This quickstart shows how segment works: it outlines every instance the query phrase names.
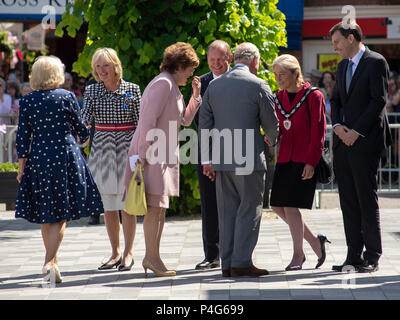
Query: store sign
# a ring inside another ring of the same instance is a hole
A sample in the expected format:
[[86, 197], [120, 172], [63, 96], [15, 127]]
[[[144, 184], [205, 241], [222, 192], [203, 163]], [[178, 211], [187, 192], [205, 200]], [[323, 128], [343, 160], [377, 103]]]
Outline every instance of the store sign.
[[47, 7], [50, 6], [54, 8], [57, 15], [60, 15], [64, 13], [67, 5], [74, 2], [73, 0], [0, 0], [0, 11], [1, 15], [19, 15], [17, 14], [26, 15], [38, 15], [47, 14]]
[[35, 51], [40, 51], [44, 49], [45, 37], [45, 30], [40, 24], [26, 31], [25, 38], [25, 42], [26, 40], [28, 50]]
[[339, 55], [337, 54], [318, 54], [318, 70], [322, 72], [326, 71], [330, 71], [335, 73], [337, 71], [337, 67], [341, 59]]
[[391, 24], [388, 24], [387, 27], [387, 38], [392, 39], [400, 39], [400, 17], [388, 17], [389, 21], [391, 21]]

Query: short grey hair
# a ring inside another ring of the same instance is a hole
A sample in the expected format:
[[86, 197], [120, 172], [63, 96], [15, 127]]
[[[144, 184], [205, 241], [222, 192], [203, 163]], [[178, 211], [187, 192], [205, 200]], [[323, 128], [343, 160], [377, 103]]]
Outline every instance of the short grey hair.
[[238, 45], [235, 50], [234, 55], [234, 60], [235, 62], [240, 61], [244, 63], [245, 64], [250, 64], [257, 56], [258, 60], [260, 58], [260, 54], [258, 49], [254, 44], [247, 42]]

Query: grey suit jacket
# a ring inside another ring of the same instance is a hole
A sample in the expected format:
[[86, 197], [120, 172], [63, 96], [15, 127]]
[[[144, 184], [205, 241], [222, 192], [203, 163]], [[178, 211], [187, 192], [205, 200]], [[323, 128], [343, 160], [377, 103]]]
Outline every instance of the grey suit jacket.
[[[266, 163], [264, 153], [264, 141], [260, 129], [260, 125], [270, 141], [275, 141], [278, 134], [278, 121], [275, 111], [273, 96], [267, 83], [250, 72], [246, 66], [236, 66], [231, 70], [210, 83], [203, 97], [199, 118], [200, 139], [201, 143], [201, 162], [212, 161], [214, 171], [235, 171], [240, 174], [249, 174], [255, 171], [266, 170]], [[207, 132], [212, 133], [212, 147], [209, 151], [208, 139], [205, 139]]]

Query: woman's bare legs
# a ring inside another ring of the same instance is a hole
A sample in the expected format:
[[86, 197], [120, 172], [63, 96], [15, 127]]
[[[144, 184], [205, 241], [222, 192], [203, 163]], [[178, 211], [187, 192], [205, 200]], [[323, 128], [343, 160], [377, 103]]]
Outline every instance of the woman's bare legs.
[[[166, 210], [165, 208], [161, 208], [161, 212], [159, 218], [159, 228], [157, 236], [157, 238], [158, 254], [160, 251], [160, 246], [162, 234], [165, 222], [165, 216]], [[162, 263], [162, 259], [161, 261], [163, 266], [163, 268], [167, 269], [163, 262]]]
[[122, 220], [123, 231], [124, 237], [125, 247], [123, 255], [122, 265], [128, 266], [130, 265], [133, 258], [133, 246], [136, 230], [136, 216], [127, 214], [126, 212], [122, 210], [121, 212]]
[[54, 223], [46, 223], [41, 225], [41, 231], [44, 244], [46, 252], [45, 257], [45, 261], [44, 266], [53, 266], [54, 264], [58, 264], [57, 255], [58, 250], [61, 244], [64, 234], [66, 226], [66, 220], [62, 220], [62, 221]]
[[157, 207], [153, 207], [149, 206], [146, 214], [144, 218], [143, 226], [145, 239], [146, 251], [144, 259], [152, 263], [154, 267], [161, 271], [165, 271], [167, 270], [164, 264], [161, 259], [160, 254], [160, 244], [163, 228], [165, 221], [165, 209]]
[[284, 209], [286, 218], [288, 223], [292, 238], [293, 242], [293, 255], [292, 260], [289, 265], [291, 266], [296, 265], [302, 265], [304, 257], [303, 245], [304, 231], [304, 223], [300, 212], [298, 208], [286, 207]]
[[104, 218], [107, 231], [111, 246], [112, 250], [112, 254], [111, 257], [107, 263], [108, 264], [113, 264], [117, 262], [120, 258], [121, 257], [120, 246], [120, 223], [118, 211], [105, 211], [104, 214]]
[[[319, 239], [312, 232], [308, 226], [304, 221], [301, 216], [300, 210], [298, 208], [282, 207], [276, 207], [272, 207], [272, 208], [282, 220], [288, 224], [291, 231], [294, 227], [295, 231], [293, 231], [297, 234], [296, 228], [299, 228], [300, 233], [303, 228], [303, 237], [310, 245], [317, 256], [319, 258], [322, 256], [321, 247]], [[295, 224], [291, 229], [289, 222], [293, 220]], [[287, 217], [291, 214], [295, 215], [294, 219], [290, 220], [291, 219]], [[302, 228], [299, 224], [301, 220], [302, 224]], [[291, 209], [297, 209], [292, 211]], [[298, 218], [300, 214], [300, 219]], [[301, 258], [304, 256], [302, 254]]]

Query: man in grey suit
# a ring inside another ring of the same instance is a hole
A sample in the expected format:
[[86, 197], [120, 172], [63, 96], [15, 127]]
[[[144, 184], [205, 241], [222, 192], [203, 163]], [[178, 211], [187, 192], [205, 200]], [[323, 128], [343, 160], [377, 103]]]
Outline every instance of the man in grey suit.
[[[201, 143], [201, 154], [204, 174], [212, 180], [216, 177], [216, 186], [220, 239], [220, 248], [222, 275], [226, 277], [233, 276], [260, 276], [269, 274], [267, 270], [256, 268], [252, 262], [252, 254], [258, 239], [262, 208], [266, 163], [264, 153], [264, 140], [260, 130], [260, 124], [268, 140], [275, 143], [278, 132], [278, 121], [275, 111], [272, 93], [267, 83], [256, 76], [258, 71], [260, 55], [257, 47], [250, 43], [243, 43], [237, 46], [234, 55], [235, 67], [229, 72], [212, 81], [204, 95], [199, 118], [199, 124]], [[208, 137], [212, 136], [212, 150], [209, 150]]]

